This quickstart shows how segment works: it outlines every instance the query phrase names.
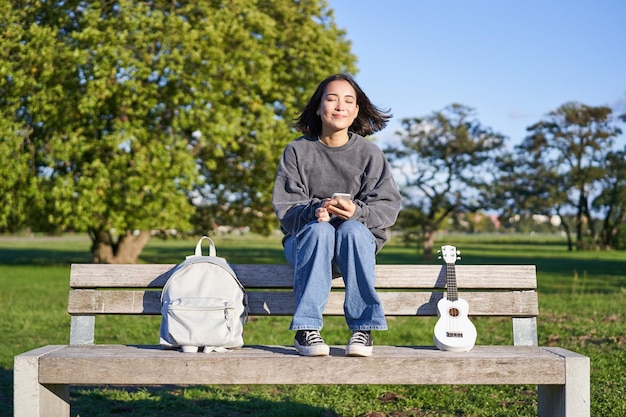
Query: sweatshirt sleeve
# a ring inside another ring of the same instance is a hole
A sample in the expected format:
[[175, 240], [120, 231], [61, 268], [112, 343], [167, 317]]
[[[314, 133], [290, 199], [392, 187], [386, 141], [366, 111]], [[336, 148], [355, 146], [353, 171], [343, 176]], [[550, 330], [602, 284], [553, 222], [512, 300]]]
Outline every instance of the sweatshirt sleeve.
[[273, 207], [283, 232], [290, 235], [295, 234], [306, 224], [315, 219], [315, 211], [321, 204], [320, 198], [311, 198], [305, 183], [298, 172], [297, 163], [297, 156], [292, 147], [287, 145], [280, 160], [274, 184], [273, 193]]
[[355, 202], [358, 208], [353, 219], [360, 221], [374, 233], [378, 239], [386, 240], [386, 229], [394, 225], [401, 206], [401, 197], [396, 184], [392, 176], [390, 167], [383, 153], [379, 152], [373, 159], [364, 176], [363, 190], [359, 197]]

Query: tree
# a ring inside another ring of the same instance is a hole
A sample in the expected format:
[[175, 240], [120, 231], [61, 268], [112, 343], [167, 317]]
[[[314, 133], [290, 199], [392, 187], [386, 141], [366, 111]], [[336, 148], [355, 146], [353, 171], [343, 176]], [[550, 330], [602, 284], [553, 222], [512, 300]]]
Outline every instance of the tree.
[[626, 224], [626, 146], [623, 150], [608, 153], [606, 159], [606, 174], [604, 178], [600, 180], [602, 185], [600, 194], [593, 200], [592, 207], [603, 215], [602, 224], [602, 228], [599, 239], [601, 247], [606, 249], [618, 247], [618, 235], [622, 226]]
[[72, 229], [89, 232], [95, 262], [135, 262], [152, 230], [189, 230], [195, 204], [213, 208], [204, 225], [205, 231], [217, 216], [249, 223], [257, 230], [267, 231], [275, 220], [271, 214], [271, 189], [280, 150], [295, 134], [290, 124], [318, 82], [331, 72], [354, 71], [355, 58], [324, 1], [263, 1], [249, 0], [180, 2], [123, 0], [102, 3], [81, 1], [35, 2], [14, 0], [3, 4], [0, 25], [6, 35], [2, 40], [0, 89], [2, 93], [2, 156], [18, 161], [15, 174], [7, 166], [0, 167], [0, 178], [14, 178], [0, 187], [13, 192], [11, 211], [23, 215], [0, 214], [0, 228], [7, 230], [28, 227], [40, 230]]
[[520, 192], [519, 182], [509, 189], [510, 197], [509, 205], [525, 208], [534, 208], [545, 212], [554, 211], [564, 219], [562, 209], [574, 208], [576, 244], [579, 249], [597, 245], [599, 237], [591, 211], [592, 196], [601, 192], [598, 188], [607, 175], [607, 165], [614, 138], [622, 132], [615, 126], [611, 108], [603, 106], [594, 107], [570, 101], [548, 114], [547, 118], [527, 128], [530, 133], [517, 148], [517, 158], [513, 163], [526, 171], [523, 177], [525, 182], [523, 187], [527, 192]]
[[472, 108], [458, 104], [453, 104], [441, 110], [421, 118], [406, 119], [402, 121], [403, 131], [398, 132], [401, 141], [400, 145], [387, 147], [385, 151], [393, 167], [405, 180], [400, 184], [403, 195], [407, 201], [405, 208], [413, 214], [401, 217], [418, 223], [421, 230], [424, 259], [431, 258], [436, 233], [452, 213], [462, 210], [472, 212], [482, 209], [483, 205], [479, 198], [481, 189], [488, 186], [496, 173], [495, 158], [501, 150], [505, 140], [504, 136], [482, 125], [476, 118]]
[[502, 218], [530, 218], [534, 215], [544, 215], [548, 217], [556, 214], [560, 219], [560, 225], [566, 233], [569, 251], [573, 249], [570, 221], [563, 208], [568, 206], [568, 189], [562, 180], [562, 176], [552, 167], [544, 165], [542, 161], [518, 147], [515, 152], [506, 152], [497, 159], [499, 175], [490, 190], [483, 190], [483, 200], [489, 208], [499, 211]]

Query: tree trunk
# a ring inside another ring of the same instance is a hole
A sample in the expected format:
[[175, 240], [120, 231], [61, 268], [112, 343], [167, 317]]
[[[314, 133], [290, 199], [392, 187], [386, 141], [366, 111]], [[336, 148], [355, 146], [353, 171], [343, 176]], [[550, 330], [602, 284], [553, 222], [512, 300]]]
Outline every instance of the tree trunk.
[[558, 212], [559, 217], [561, 220], [561, 224], [566, 233], [568, 250], [569, 252], [573, 251], [573, 244], [571, 234], [571, 230], [569, 225], [566, 221], [564, 217], [559, 213]]
[[576, 239], [577, 249], [581, 251], [584, 247], [583, 234], [583, 210], [584, 190], [579, 190], [580, 194], [578, 202], [576, 217]]
[[597, 232], [595, 223], [590, 211], [588, 199], [586, 195], [584, 196], [583, 205], [584, 215], [586, 219], [588, 230], [592, 240], [593, 248], [587, 248], [590, 249], [597, 249], [598, 245], [599, 237]]
[[[602, 229], [600, 233], [600, 240], [601, 248], [605, 250], [610, 249], [612, 245], [613, 239], [613, 229], [611, 228], [611, 224], [610, 219], [613, 211], [613, 207], [611, 204], [603, 220], [603, 224]], [[615, 233], [618, 231], [615, 227]]]
[[429, 228], [425, 228], [423, 235], [423, 260], [428, 261], [433, 261], [433, 251], [435, 238], [437, 233]]
[[614, 248], [617, 235], [618, 235], [619, 229], [624, 220], [624, 216], [621, 216], [610, 226], [607, 225], [606, 229], [608, 229], [604, 232], [605, 236], [605, 245], [604, 249], [609, 250]]
[[615, 240], [618, 233], [619, 229], [625, 218], [625, 213], [623, 209], [620, 216], [614, 216], [616, 217], [612, 223], [611, 218], [613, 215], [613, 206], [611, 206], [607, 212], [603, 221], [603, 227], [601, 233], [601, 239], [602, 249], [609, 250], [613, 248], [615, 244]]
[[143, 249], [150, 237], [149, 231], [141, 231], [136, 233], [129, 230], [115, 239], [111, 232], [102, 230], [94, 231], [93, 229], [89, 234], [92, 240], [92, 257], [93, 263], [126, 264], [131, 264], [136, 263]]
[[121, 237], [118, 246], [118, 250], [116, 258], [118, 258], [117, 263], [136, 263], [150, 237], [150, 231], [141, 231], [136, 234], [131, 231], [126, 231], [125, 237]]

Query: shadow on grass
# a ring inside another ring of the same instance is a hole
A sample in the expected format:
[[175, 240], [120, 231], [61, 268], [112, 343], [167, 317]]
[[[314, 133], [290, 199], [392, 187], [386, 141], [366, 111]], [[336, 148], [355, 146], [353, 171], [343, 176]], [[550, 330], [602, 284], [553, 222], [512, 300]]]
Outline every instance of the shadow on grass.
[[[284, 256], [282, 247], [251, 247], [239, 248], [228, 246], [217, 246], [217, 255], [226, 259], [233, 264], [247, 264], [280, 263], [286, 263]], [[185, 256], [193, 254], [193, 246], [187, 250], [183, 250], [179, 247], [146, 247], [140, 256], [141, 262], [148, 263], [179, 263], [183, 261]], [[204, 248], [205, 252], [208, 249]]]
[[[146, 388], [125, 387], [76, 389], [71, 389], [72, 416], [108, 417], [113, 416], [120, 417], [125, 416], [140, 417], [138, 416], [163, 417], [174, 415], [178, 417], [222, 416], [237, 417], [249, 416], [322, 417], [339, 417], [339, 415], [327, 408], [308, 405], [286, 400], [271, 401], [259, 398], [245, 392], [245, 386], [241, 392], [228, 392], [218, 387], [204, 386], [183, 387], [166, 386]], [[207, 397], [228, 397], [226, 398], [205, 398]]]
[[[0, 264], [7, 265], [64, 266], [74, 263], [92, 263], [92, 255], [88, 248], [84, 250], [70, 250], [66, 248], [52, 248], [47, 249], [35, 248], [1, 248], [0, 253]], [[257, 247], [236, 248], [232, 247], [218, 247], [217, 255], [227, 259], [230, 263], [239, 264], [286, 263], [283, 253], [282, 247], [276, 248], [269, 247], [265, 248]], [[193, 254], [193, 248], [191, 244], [189, 249], [178, 247], [146, 247], [140, 257], [140, 263], [173, 264], [182, 262], [186, 256]]]
[[48, 266], [60, 266], [69, 265], [72, 263], [88, 263], [92, 261], [91, 253], [87, 250], [83, 251], [73, 250], [69, 250], [65, 248], [36, 249], [16, 248], [2, 248], [0, 251], [0, 264], [9, 265], [25, 265]]
[[13, 416], [13, 369], [0, 368], [0, 404], [2, 404], [2, 407], [0, 407], [0, 417], [9, 417]]

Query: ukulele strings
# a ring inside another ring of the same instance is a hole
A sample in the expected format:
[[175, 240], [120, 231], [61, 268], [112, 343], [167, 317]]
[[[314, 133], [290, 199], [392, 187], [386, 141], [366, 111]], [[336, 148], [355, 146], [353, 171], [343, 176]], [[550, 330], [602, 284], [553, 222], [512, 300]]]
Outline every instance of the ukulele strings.
[[448, 311], [448, 319], [447, 317], [448, 325], [448, 331], [450, 335], [454, 335], [458, 334], [456, 326], [458, 321], [454, 319], [455, 315], [452, 312], [456, 312], [456, 308], [453, 304], [457, 298], [455, 276], [455, 265], [452, 263], [448, 263], [446, 268], [447, 282], [447, 292], [448, 290], [447, 298], [449, 302]]

